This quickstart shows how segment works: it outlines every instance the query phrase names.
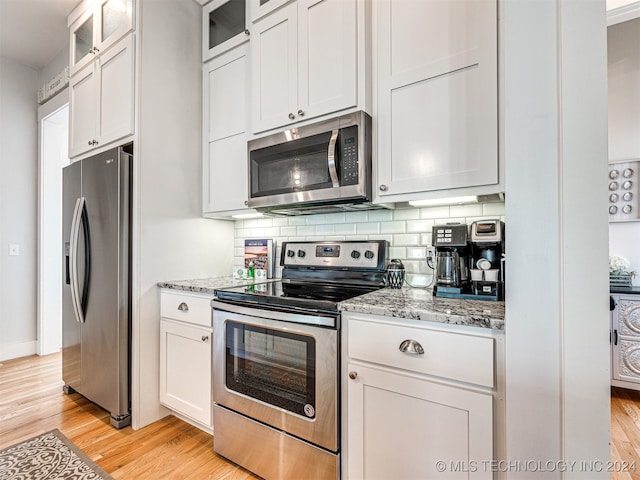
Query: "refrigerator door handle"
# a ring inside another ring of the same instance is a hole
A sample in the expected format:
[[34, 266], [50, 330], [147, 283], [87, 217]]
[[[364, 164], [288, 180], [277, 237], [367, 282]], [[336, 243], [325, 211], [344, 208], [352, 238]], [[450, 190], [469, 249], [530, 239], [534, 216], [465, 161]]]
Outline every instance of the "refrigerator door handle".
[[84, 253], [85, 251], [84, 259], [85, 261], [84, 276], [82, 295], [80, 299], [80, 304], [82, 315], [82, 323], [85, 323], [86, 318], [88, 295], [90, 287], [91, 259], [91, 245], [89, 225], [89, 220], [86, 201], [84, 197], [82, 198], [81, 221], [84, 237]]
[[84, 197], [81, 197], [76, 200], [71, 226], [70, 245], [70, 284], [71, 298], [76, 319], [77, 322], [84, 322], [84, 317], [79, 296], [78, 273], [78, 244], [81, 218], [84, 204]]

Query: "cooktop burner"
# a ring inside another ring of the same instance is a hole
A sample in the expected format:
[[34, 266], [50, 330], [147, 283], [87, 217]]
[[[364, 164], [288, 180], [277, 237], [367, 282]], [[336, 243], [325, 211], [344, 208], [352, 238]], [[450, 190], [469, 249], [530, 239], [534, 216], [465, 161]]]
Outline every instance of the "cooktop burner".
[[268, 306], [294, 307], [327, 312], [337, 312], [337, 303], [382, 288], [378, 286], [368, 286], [336, 285], [290, 280], [284, 280], [233, 287], [215, 290], [215, 294], [218, 300], [239, 304], [247, 303]]

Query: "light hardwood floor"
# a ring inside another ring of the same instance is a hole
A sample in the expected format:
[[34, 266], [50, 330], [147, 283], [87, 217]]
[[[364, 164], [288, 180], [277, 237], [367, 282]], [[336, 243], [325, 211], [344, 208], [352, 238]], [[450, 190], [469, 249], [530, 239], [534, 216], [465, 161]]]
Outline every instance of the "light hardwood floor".
[[257, 478], [242, 468], [214, 454], [212, 436], [173, 416], [169, 416], [151, 425], [136, 431], [129, 427], [117, 430], [109, 425], [109, 414], [77, 394], [68, 395], [62, 394], [61, 367], [61, 354], [54, 354], [42, 357], [32, 356], [0, 363], [0, 449], [44, 432], [57, 428], [105, 470], [116, 479], [193, 479], [240, 480]]
[[[171, 415], [136, 432], [130, 426], [118, 431], [109, 425], [109, 414], [77, 394], [65, 395], [62, 390], [60, 353], [42, 357], [32, 356], [0, 363], [0, 449], [44, 432], [57, 428], [116, 479], [144, 479], [241, 480], [259, 478], [212, 452], [213, 440], [211, 436]], [[636, 470], [612, 473], [612, 480], [640, 480], [640, 392], [612, 387], [611, 406], [611, 459], [615, 468], [625, 463], [634, 465]]]
[[615, 480], [640, 480], [640, 392], [621, 388], [613, 387], [611, 398], [611, 458], [613, 471], [611, 478]]

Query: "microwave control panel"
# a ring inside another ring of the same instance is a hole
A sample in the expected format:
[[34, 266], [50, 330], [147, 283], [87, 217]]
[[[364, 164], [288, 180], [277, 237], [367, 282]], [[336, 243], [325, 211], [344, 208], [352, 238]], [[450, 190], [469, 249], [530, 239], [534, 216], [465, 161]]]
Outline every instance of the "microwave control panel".
[[341, 164], [340, 166], [341, 174], [341, 185], [354, 185], [358, 184], [358, 126], [351, 126], [340, 129]]

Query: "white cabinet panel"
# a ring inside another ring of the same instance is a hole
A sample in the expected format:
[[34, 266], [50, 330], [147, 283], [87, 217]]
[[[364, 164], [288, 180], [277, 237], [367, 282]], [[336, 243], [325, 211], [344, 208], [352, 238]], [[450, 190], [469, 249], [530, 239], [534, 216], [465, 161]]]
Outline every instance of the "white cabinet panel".
[[433, 190], [481, 185], [496, 182], [498, 173], [497, 157], [484, 155], [480, 152], [495, 151], [497, 140], [496, 136], [487, 135], [484, 128], [480, 128], [479, 119], [477, 115], [482, 97], [479, 87], [479, 74], [477, 65], [443, 75], [424, 80], [392, 91], [390, 101], [392, 154], [396, 160], [382, 165], [380, 171], [381, 181], [390, 186], [392, 193], [397, 193], [394, 186], [401, 185], [411, 191]]
[[205, 167], [205, 171], [208, 188], [204, 207], [206, 212], [238, 210], [246, 208], [245, 202], [248, 197], [247, 145], [246, 137], [244, 133], [226, 138], [213, 142], [209, 142], [208, 163]]
[[353, 107], [357, 105], [358, 65], [358, 13], [356, 0], [297, 0], [256, 21], [252, 33], [252, 91], [253, 95], [252, 130], [257, 133]]
[[69, 156], [74, 157], [134, 133], [134, 72], [133, 35], [129, 35], [111, 47], [83, 69], [70, 78], [70, 103]]
[[230, 55], [221, 60], [208, 65], [206, 84], [208, 87], [209, 141], [217, 140], [234, 135], [245, 132], [247, 120], [246, 115], [246, 55], [243, 47], [236, 55]]
[[252, 49], [252, 100], [253, 104], [252, 127], [254, 132], [262, 131], [284, 125], [293, 121], [290, 117], [296, 109], [297, 101], [297, 4], [292, 3], [268, 16], [255, 24], [251, 41]]
[[376, 201], [408, 200], [414, 194], [444, 190], [495, 185], [499, 184], [497, 66], [497, 6], [495, 1], [479, 1], [464, 0], [453, 2], [396, 0], [381, 0], [374, 4], [377, 9], [377, 135], [378, 139]]
[[134, 110], [133, 57], [133, 37], [129, 36], [106, 52], [99, 60], [100, 78], [100, 90], [99, 95], [100, 101], [99, 140], [100, 144], [108, 143], [133, 133]]
[[[348, 336], [349, 354], [350, 358], [411, 371], [493, 388], [495, 384], [494, 379], [494, 341], [491, 337], [439, 331], [402, 325], [395, 323], [380, 323], [351, 316], [349, 320]], [[406, 340], [414, 340], [424, 349], [424, 355], [413, 355], [401, 352], [399, 347]]]
[[299, 35], [299, 80], [298, 109], [302, 111], [305, 117], [318, 116], [329, 112], [351, 107], [356, 105], [357, 54], [356, 19], [356, 0], [299, 0], [299, 17], [298, 21]]
[[170, 290], [163, 290], [161, 293], [161, 317], [198, 325], [208, 327], [212, 327], [212, 315], [211, 298], [196, 294]]
[[75, 76], [70, 79], [69, 155], [73, 157], [91, 148], [91, 142], [96, 136], [96, 120], [99, 109], [98, 85], [97, 75], [93, 65], [89, 65]]
[[248, 199], [247, 146], [246, 132], [248, 119], [248, 47], [247, 43], [222, 54], [205, 64], [203, 82], [203, 98], [204, 102], [203, 121], [203, 214], [214, 215], [220, 212], [238, 211], [246, 209], [245, 203]]
[[88, 3], [88, 8], [79, 14], [70, 25], [70, 75], [75, 75], [81, 68], [90, 63], [108, 48], [133, 29], [133, 0], [96, 0]]
[[[348, 380], [348, 478], [370, 480], [396, 478], [419, 479], [491, 479], [492, 475], [490, 469], [483, 469], [481, 462], [493, 458], [493, 420], [491, 395], [463, 390], [402, 374], [350, 363], [347, 370], [357, 378]], [[475, 463], [479, 467], [476, 472], [463, 471], [452, 472], [451, 464], [462, 464], [468, 467]], [[440, 460], [449, 467], [440, 472], [436, 466]]]
[[161, 403], [189, 417], [207, 427], [212, 429], [212, 379], [211, 375], [212, 365], [212, 329], [188, 325], [173, 321], [162, 319], [160, 323], [160, 356], [161, 360], [160, 369], [160, 399]]

